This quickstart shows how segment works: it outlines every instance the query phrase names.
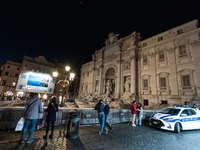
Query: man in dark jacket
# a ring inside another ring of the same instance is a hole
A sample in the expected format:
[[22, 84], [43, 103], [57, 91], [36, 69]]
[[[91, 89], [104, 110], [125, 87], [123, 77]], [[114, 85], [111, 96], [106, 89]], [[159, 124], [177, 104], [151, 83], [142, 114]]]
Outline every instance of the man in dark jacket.
[[108, 115], [110, 111], [110, 108], [108, 100], [107, 102], [106, 100], [104, 109], [105, 117], [105, 126], [108, 126], [111, 131], [113, 131], [113, 128], [106, 122]]
[[99, 132], [100, 135], [103, 131], [104, 130], [105, 130], [107, 135], [108, 131], [105, 126], [105, 116], [103, 108], [104, 108], [103, 101], [104, 100], [99, 100], [99, 102], [95, 107], [94, 109], [98, 111], [98, 115], [99, 121], [101, 125], [101, 130]]
[[25, 123], [24, 121], [24, 126], [22, 131], [22, 135], [20, 141], [18, 142], [23, 143], [24, 143], [24, 140], [27, 130], [28, 127], [30, 122], [31, 122], [31, 127], [29, 132], [29, 136], [27, 142], [28, 143], [30, 143], [34, 141], [32, 138], [32, 137], [35, 127], [36, 122], [38, 118], [38, 114], [39, 112], [42, 113], [43, 111], [41, 100], [38, 99], [38, 93], [30, 93], [30, 95], [31, 99], [28, 99], [26, 104], [25, 106], [24, 115]]

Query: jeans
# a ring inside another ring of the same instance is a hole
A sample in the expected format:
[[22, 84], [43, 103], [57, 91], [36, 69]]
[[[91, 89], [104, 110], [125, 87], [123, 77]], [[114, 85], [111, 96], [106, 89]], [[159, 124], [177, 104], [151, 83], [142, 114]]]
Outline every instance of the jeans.
[[28, 127], [30, 122], [31, 122], [31, 127], [29, 132], [29, 136], [27, 140], [28, 141], [30, 141], [32, 138], [36, 123], [37, 119], [25, 119], [24, 127], [23, 127], [21, 139], [19, 140], [24, 140], [27, 130]]
[[101, 128], [100, 133], [102, 133], [104, 128], [105, 129], [106, 129], [105, 124], [105, 115], [106, 114], [102, 113], [98, 115], [100, 124], [101, 124]]
[[105, 126], [108, 126], [111, 131], [112, 127], [106, 122], [108, 115], [105, 115]]
[[135, 125], [135, 120], [136, 114], [132, 114], [132, 125]]
[[138, 124], [138, 120], [139, 120], [139, 124], [140, 126], [142, 122], [142, 118], [138, 116], [136, 118], [136, 124]]

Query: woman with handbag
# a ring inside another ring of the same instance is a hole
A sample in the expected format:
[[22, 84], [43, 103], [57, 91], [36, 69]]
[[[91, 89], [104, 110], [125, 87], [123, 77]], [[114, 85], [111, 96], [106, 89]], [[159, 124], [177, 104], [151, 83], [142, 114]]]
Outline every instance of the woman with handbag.
[[138, 111], [136, 113], [136, 125], [138, 125], [138, 121], [139, 121], [139, 125], [142, 125], [143, 111], [142, 104], [140, 103], [138, 103], [137, 107]]
[[48, 106], [49, 107], [45, 110], [48, 114], [47, 115], [46, 123], [47, 121], [46, 135], [43, 136], [43, 139], [47, 139], [48, 135], [49, 127], [51, 122], [51, 135], [50, 133], [49, 138], [53, 138], [54, 124], [54, 123], [56, 120], [56, 113], [58, 110], [58, 104], [56, 102], [56, 97], [53, 97], [51, 100], [51, 101]]

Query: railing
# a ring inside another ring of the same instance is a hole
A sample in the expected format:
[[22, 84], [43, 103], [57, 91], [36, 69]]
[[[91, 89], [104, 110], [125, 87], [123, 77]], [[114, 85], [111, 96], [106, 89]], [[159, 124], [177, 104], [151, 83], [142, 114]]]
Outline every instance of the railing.
[[[17, 124], [20, 119], [23, 115], [23, 112], [24, 108], [3, 108], [5, 109], [0, 109], [0, 132], [9, 132], [14, 131]], [[128, 122], [131, 121], [132, 116], [130, 110], [128, 109], [112, 109], [109, 114], [107, 120], [108, 123], [113, 124], [124, 122]], [[78, 109], [76, 110], [80, 111], [80, 125], [84, 126], [85, 125], [91, 125], [98, 124], [99, 122], [98, 118], [98, 114], [96, 110], [90, 109]], [[55, 125], [55, 126], [66, 127], [68, 123], [68, 112], [74, 109], [66, 109], [60, 108], [57, 114]], [[43, 124], [46, 125], [46, 119], [47, 113], [45, 113], [43, 121]], [[144, 120], [146, 118], [144, 114], [143, 117]], [[152, 114], [153, 110], [149, 112]]]

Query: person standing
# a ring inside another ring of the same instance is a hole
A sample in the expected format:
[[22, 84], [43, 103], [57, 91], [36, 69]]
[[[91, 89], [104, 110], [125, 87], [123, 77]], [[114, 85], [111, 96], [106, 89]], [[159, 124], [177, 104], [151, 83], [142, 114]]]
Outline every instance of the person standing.
[[108, 127], [112, 132], [113, 130], [113, 128], [106, 122], [108, 121], [106, 121], [109, 114], [110, 110], [109, 102], [107, 101], [106, 100], [104, 109], [105, 117], [105, 126], [109, 126]]
[[136, 127], [135, 126], [137, 125], [135, 125], [136, 111], [137, 111], [136, 106], [136, 101], [133, 101], [133, 102], [130, 107], [132, 116], [132, 126]]
[[29, 132], [29, 136], [27, 140], [27, 143], [30, 143], [34, 141], [32, 138], [33, 133], [35, 128], [36, 121], [37, 121], [39, 111], [41, 114], [43, 111], [41, 102], [38, 98], [38, 93], [30, 93], [30, 95], [31, 99], [28, 99], [25, 106], [24, 113], [24, 120], [25, 118], [24, 126], [23, 128], [21, 137], [19, 142], [22, 143], [24, 143], [24, 140], [27, 130], [28, 127], [30, 122], [31, 122], [31, 127]]
[[143, 111], [143, 109], [141, 103], [138, 103], [137, 107], [138, 111], [136, 113], [136, 126], [138, 123], [139, 120], [139, 125], [143, 124], [142, 123]]
[[47, 121], [46, 135], [43, 136], [43, 139], [47, 139], [48, 135], [49, 128], [50, 126], [50, 122], [51, 124], [51, 135], [50, 133], [49, 138], [53, 138], [54, 124], [54, 123], [56, 120], [56, 113], [58, 110], [58, 104], [56, 102], [56, 97], [53, 97], [51, 100], [51, 101], [48, 106], [49, 107], [45, 110], [48, 114], [47, 115], [46, 123]]
[[100, 129], [99, 134], [102, 134], [103, 130], [105, 130], [107, 135], [108, 131], [108, 129], [106, 129], [105, 124], [105, 116], [103, 108], [104, 108], [103, 101], [104, 100], [99, 100], [99, 103], [95, 106], [94, 110], [97, 110], [98, 111], [98, 115], [99, 121], [101, 125], [101, 131]]
[[44, 126], [42, 123], [43, 122], [43, 118], [45, 110], [43, 106], [44, 106], [43, 101], [42, 103], [43, 113], [39, 113], [38, 115], [37, 126], [37, 130], [38, 130]]

